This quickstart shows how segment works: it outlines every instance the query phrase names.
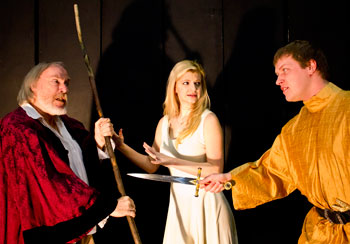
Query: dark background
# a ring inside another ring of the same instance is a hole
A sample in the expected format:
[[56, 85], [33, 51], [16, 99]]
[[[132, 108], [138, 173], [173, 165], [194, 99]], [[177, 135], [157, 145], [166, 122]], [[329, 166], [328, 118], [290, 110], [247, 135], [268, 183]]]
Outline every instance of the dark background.
[[[143, 153], [142, 142], [152, 144], [156, 125], [161, 116], [167, 77], [172, 66], [181, 59], [190, 58], [199, 60], [206, 70], [209, 93], [212, 103], [212, 109], [220, 119], [225, 133], [225, 172], [246, 162], [258, 159], [270, 146], [283, 125], [298, 112], [302, 103], [287, 103], [281, 91], [275, 84], [276, 78], [272, 61], [274, 53], [278, 48], [295, 39], [307, 39], [316, 43], [324, 50], [330, 65], [330, 80], [343, 89], [349, 89], [348, 63], [349, 51], [348, 1], [288, 0], [102, 0], [57, 1], [49, 0], [2, 0], [0, 7], [0, 117], [16, 108], [16, 96], [23, 78], [30, 68], [38, 62], [60, 60], [65, 62], [72, 79], [70, 90], [69, 115], [82, 121], [87, 128], [91, 128], [97, 117], [75, 28], [73, 4], [78, 2], [83, 36], [96, 77], [96, 81], [104, 114], [112, 119], [116, 129], [123, 128], [126, 142], [137, 150]], [[297, 243], [304, 217], [311, 206], [297, 190], [286, 198], [269, 203], [250, 210], [234, 211], [240, 244], [261, 243]], [[169, 184], [129, 178], [127, 172], [143, 172], [117, 153], [117, 158], [126, 191], [137, 204], [137, 216], [135, 220], [142, 242], [146, 244], [161, 243], [164, 229], [169, 197]], [[133, 243], [126, 218], [112, 220], [95, 238], [97, 243]], [[156, 173], [168, 174], [167, 170], [163, 168]], [[232, 202], [230, 192], [225, 192], [228, 200]]]

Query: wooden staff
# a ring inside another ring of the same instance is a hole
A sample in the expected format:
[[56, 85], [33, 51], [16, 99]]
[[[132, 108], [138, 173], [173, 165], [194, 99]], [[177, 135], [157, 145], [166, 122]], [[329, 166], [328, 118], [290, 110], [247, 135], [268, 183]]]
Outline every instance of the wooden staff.
[[[104, 118], [103, 114], [98, 95], [93, 71], [91, 67], [90, 62], [85, 46], [83, 42], [80, 24], [78, 6], [77, 4], [74, 4], [74, 8], [75, 16], [76, 26], [78, 37], [86, 67], [87, 67], [90, 84], [96, 106], [96, 108], [100, 118]], [[114, 173], [115, 179], [117, 183], [118, 189], [122, 196], [126, 196], [125, 190], [123, 184], [120, 172], [117, 164], [115, 155], [110, 141], [110, 137], [106, 136], [105, 139], [106, 146], [108, 154], [109, 154]], [[133, 218], [129, 216], [127, 216], [128, 223], [131, 230], [134, 241], [137, 244], [142, 244]]]

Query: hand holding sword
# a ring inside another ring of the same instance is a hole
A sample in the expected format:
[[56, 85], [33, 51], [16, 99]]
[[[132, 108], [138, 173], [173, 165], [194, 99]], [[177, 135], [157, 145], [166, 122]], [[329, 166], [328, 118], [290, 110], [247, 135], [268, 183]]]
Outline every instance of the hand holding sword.
[[207, 191], [211, 192], [216, 193], [223, 191], [225, 189], [224, 186], [226, 182], [231, 182], [232, 186], [231, 187], [235, 184], [235, 182], [231, 177], [231, 173], [229, 172], [227, 173], [217, 173], [209, 175], [202, 180], [199, 181], [199, 183], [204, 190]]
[[[198, 195], [197, 186], [201, 186], [199, 187], [204, 188], [206, 183], [201, 183], [206, 179], [200, 180], [200, 171], [200, 167], [198, 170], [198, 174], [197, 178], [182, 177], [178, 176], [161, 175], [157, 174], [137, 173], [128, 173], [127, 175], [139, 178], [157, 181], [163, 182], [176, 183], [194, 185], [196, 185], [195, 194], [196, 198]], [[230, 179], [217, 184], [220, 186], [221, 191], [225, 189], [226, 190], [230, 190], [235, 183], [233, 180]], [[219, 191], [214, 191], [217, 192], [221, 192]]]
[[[196, 191], [195, 196], [198, 196], [198, 187], [203, 188], [207, 191], [216, 193], [220, 192], [224, 190], [230, 190], [235, 183], [231, 178], [231, 173], [223, 174], [213, 174], [204, 178], [203, 180], [200, 180], [201, 168], [198, 169], [198, 174], [197, 178], [192, 178], [173, 176], [168, 176], [152, 174], [127, 174], [136, 177], [153, 180], [160, 181], [179, 183], [186, 184], [192, 184], [196, 185]], [[143, 147], [144, 147], [147, 154], [154, 160], [150, 161], [154, 164], [160, 164], [165, 165], [171, 162], [172, 158], [158, 152], [148, 145], [149, 144], [144, 143]]]

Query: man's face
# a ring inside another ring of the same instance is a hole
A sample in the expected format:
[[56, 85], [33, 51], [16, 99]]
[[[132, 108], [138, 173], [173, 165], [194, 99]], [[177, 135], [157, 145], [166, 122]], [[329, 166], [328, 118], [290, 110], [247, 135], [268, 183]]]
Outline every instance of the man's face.
[[64, 68], [59, 65], [52, 65], [42, 72], [37, 82], [32, 85], [31, 88], [34, 95], [32, 101], [33, 105], [37, 107], [44, 112], [51, 115], [59, 115], [66, 114], [67, 97], [68, 91], [68, 87], [70, 79], [67, 72]]
[[275, 66], [275, 72], [277, 76], [276, 85], [279, 85], [285, 96], [286, 100], [291, 102], [300, 101], [305, 101], [311, 98], [313, 94], [311, 90], [310, 67], [302, 68], [298, 62], [289, 55], [281, 57], [277, 62]]

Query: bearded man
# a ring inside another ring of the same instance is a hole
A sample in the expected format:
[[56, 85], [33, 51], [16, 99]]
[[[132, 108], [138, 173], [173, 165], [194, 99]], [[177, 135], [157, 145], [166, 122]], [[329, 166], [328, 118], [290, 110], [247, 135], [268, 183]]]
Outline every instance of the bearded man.
[[[52, 62], [50, 63], [40, 63], [32, 68], [25, 77], [17, 98], [19, 107], [4, 117], [0, 123], [0, 243], [10, 244], [35, 243], [74, 243], [96, 232], [98, 228], [103, 226], [109, 217], [135, 216], [135, 206], [132, 199], [127, 196], [118, 197], [112, 170], [109, 163], [102, 160], [109, 157], [103, 150], [105, 143], [104, 136], [113, 136], [114, 132], [113, 126], [108, 118], [100, 118], [95, 125], [95, 133], [94, 137], [85, 129], [82, 123], [66, 115], [67, 96], [70, 78], [62, 62]], [[90, 244], [94, 241], [90, 238]]]

